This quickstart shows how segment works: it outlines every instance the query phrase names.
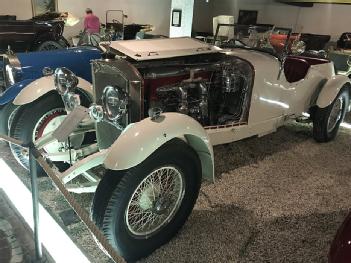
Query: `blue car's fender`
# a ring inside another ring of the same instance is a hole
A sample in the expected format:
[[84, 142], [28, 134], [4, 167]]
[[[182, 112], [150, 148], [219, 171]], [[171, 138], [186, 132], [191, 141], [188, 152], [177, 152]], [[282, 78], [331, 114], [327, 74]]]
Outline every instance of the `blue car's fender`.
[[[46, 76], [35, 80], [31, 82], [26, 86], [22, 88], [14, 99], [13, 103], [19, 106], [28, 104], [40, 98], [46, 94], [50, 92], [55, 90], [54, 78], [53, 74], [49, 76]], [[85, 94], [92, 98], [93, 91], [92, 84], [86, 80], [82, 78], [78, 77], [78, 84], [77, 88], [81, 90], [85, 91]]]
[[0, 105], [2, 106], [14, 100], [18, 93], [27, 86], [35, 80], [32, 79], [27, 79], [20, 81], [11, 86], [1, 95], [0, 100]]
[[[59, 67], [66, 67], [73, 71], [78, 77], [82, 78], [81, 83], [82, 89], [91, 94], [91, 86], [90, 82], [92, 81], [90, 62], [92, 60], [101, 58], [101, 52], [99, 49], [92, 47], [76, 47], [72, 48], [58, 50], [37, 52], [21, 53], [16, 54], [17, 59], [21, 65], [17, 72], [18, 82], [8, 88], [0, 97], [0, 106], [8, 103], [14, 100], [19, 93], [24, 89], [21, 99], [21, 105], [28, 103], [37, 99], [54, 88], [54, 86], [42, 80], [44, 79], [42, 71], [44, 67], [51, 67], [53, 70]], [[27, 97], [23, 100], [23, 94], [25, 93]], [[34, 85], [39, 82], [44, 85]], [[29, 95], [28, 91], [34, 93]], [[30, 89], [26, 89], [28, 85]], [[39, 90], [35, 90], [36, 86]]]

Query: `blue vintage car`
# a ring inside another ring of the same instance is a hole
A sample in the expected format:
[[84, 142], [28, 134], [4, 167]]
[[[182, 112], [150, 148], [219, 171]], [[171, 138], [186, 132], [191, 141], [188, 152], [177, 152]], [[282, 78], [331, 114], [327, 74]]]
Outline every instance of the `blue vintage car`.
[[[89, 103], [89, 96], [92, 81], [90, 65], [90, 60], [101, 58], [102, 52], [96, 47], [81, 47], [58, 50], [28, 53], [16, 53], [9, 52], [0, 56], [0, 86], [1, 90], [0, 101], [0, 132], [3, 134], [9, 134], [24, 141], [28, 141], [39, 137], [58, 126], [60, 120], [66, 115], [65, 108], [61, 97], [54, 90], [54, 81], [51, 75], [56, 68], [65, 67], [73, 71], [79, 77], [78, 92], [82, 92], [80, 98], [87, 99], [86, 105]], [[12, 149], [15, 156], [20, 163], [26, 167], [28, 163], [27, 156], [22, 156], [23, 151], [15, 148]]]
[[7, 133], [6, 129], [7, 125], [4, 125], [5, 118], [4, 114], [14, 107], [11, 103], [19, 93], [29, 85], [59, 67], [67, 67], [80, 77], [88, 82], [91, 82], [90, 60], [101, 58], [101, 51], [94, 47], [79, 47], [77, 48], [70, 48], [61, 50], [25, 53], [19, 53], [15, 54], [11, 53], [5, 54], [0, 57], [1, 74], [0, 79], [0, 86], [2, 90], [2, 93], [0, 97], [0, 116], [1, 120], [0, 129], [0, 133]]

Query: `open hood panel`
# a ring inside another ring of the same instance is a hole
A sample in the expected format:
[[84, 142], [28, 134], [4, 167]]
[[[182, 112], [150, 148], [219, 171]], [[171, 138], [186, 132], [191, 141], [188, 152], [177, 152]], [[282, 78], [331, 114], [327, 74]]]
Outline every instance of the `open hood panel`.
[[[110, 43], [110, 52], [121, 53], [137, 61], [150, 60], [185, 56], [203, 54], [214, 53], [218, 53], [221, 49], [219, 48], [194, 39], [185, 37], [186, 38], [174, 38], [154, 39], [138, 40], [118, 41], [114, 41]], [[102, 42], [102, 47], [106, 48]]]

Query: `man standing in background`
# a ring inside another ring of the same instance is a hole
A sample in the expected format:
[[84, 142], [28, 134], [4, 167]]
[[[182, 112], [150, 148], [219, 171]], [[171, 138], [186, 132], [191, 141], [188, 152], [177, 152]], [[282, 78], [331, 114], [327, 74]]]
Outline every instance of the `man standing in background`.
[[100, 21], [98, 17], [94, 15], [92, 10], [89, 8], [87, 8], [86, 11], [86, 15], [84, 21], [84, 28], [86, 32], [90, 34], [99, 33], [100, 31]]

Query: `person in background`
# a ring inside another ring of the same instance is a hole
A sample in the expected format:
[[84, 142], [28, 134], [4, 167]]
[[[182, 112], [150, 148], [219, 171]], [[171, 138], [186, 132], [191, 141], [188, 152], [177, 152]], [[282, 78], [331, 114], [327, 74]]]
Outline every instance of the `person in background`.
[[86, 11], [86, 15], [84, 21], [84, 28], [86, 32], [90, 34], [99, 33], [100, 31], [100, 21], [98, 17], [94, 15], [92, 10], [89, 8], [87, 8]]

